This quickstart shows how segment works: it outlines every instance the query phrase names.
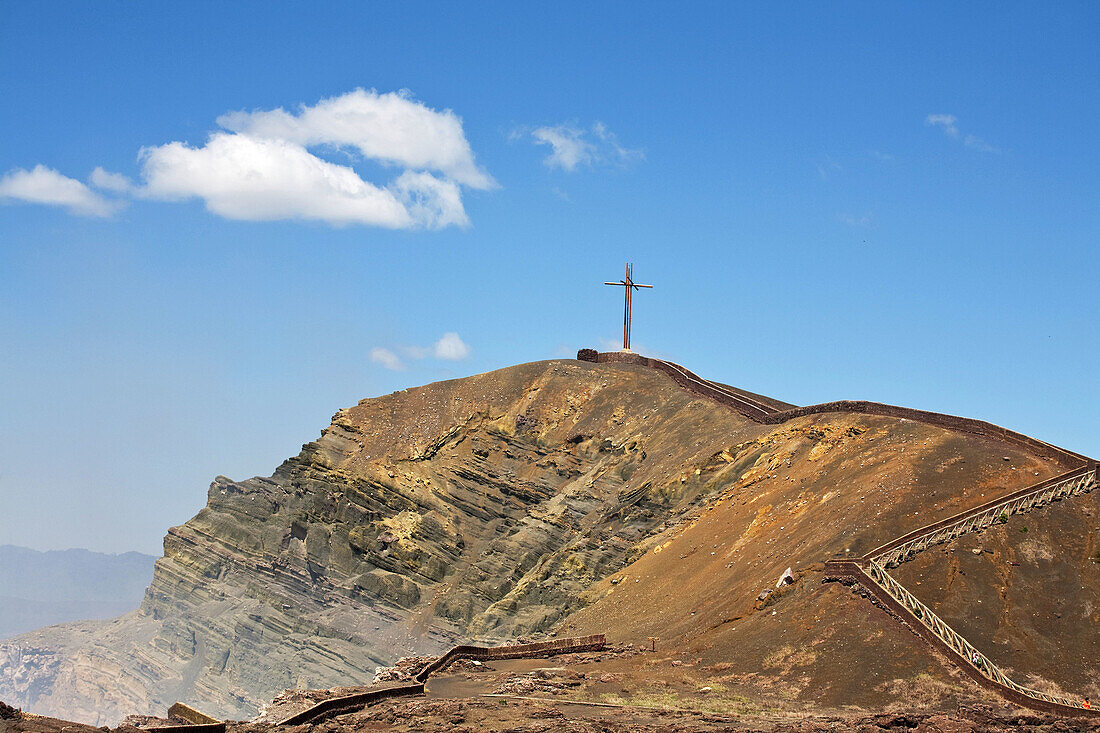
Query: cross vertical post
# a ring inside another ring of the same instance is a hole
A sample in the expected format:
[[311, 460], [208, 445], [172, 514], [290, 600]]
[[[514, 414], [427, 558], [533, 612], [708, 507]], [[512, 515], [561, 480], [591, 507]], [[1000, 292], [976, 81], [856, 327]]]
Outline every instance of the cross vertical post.
[[625, 278], [621, 281], [615, 282], [605, 282], [604, 285], [624, 286], [625, 294], [624, 313], [623, 352], [630, 352], [631, 319], [632, 313], [632, 291], [641, 288], [651, 288], [654, 286], [635, 283], [632, 278], [632, 263], [627, 263], [626, 266]]

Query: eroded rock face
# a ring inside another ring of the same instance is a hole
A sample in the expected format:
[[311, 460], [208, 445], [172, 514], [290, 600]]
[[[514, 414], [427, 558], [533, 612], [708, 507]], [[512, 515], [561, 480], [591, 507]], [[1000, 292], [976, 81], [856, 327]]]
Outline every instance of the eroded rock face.
[[542, 632], [584, 604], [583, 592], [641, 552], [637, 544], [698, 503], [712, 488], [700, 474], [734, 435], [747, 440], [762, 430], [726, 409], [687, 394], [661, 374], [641, 367], [561, 361], [535, 363], [378, 397], [339, 412], [321, 436], [269, 476], [239, 482], [220, 476], [211, 484], [207, 506], [188, 523], [170, 530], [141, 610], [116, 620], [54, 626], [0, 643], [0, 698], [34, 712], [99, 724], [116, 722], [128, 714], [161, 714], [173, 701], [185, 701], [219, 717], [251, 717], [280, 690], [293, 687], [314, 688], [370, 682], [376, 668], [406, 655], [434, 653], [463, 639], [500, 640]]
[[[320, 437], [266, 478], [214, 480], [206, 507], [182, 527], [171, 528], [141, 610], [118, 619], [50, 627], [0, 644], [0, 698], [30, 711], [98, 724], [115, 722], [130, 714], [158, 714], [178, 700], [220, 717], [250, 718], [281, 690], [369, 684], [377, 668], [404, 656], [433, 654], [461, 640], [500, 642], [553, 630], [566, 634], [606, 633], [611, 641], [652, 643], [677, 674], [705, 670], [708, 677], [690, 678], [691, 690], [717, 682], [804, 705], [884, 707], [924, 695], [929, 709], [946, 709], [967, 691], [908, 629], [839, 585], [821, 586], [823, 559], [861, 555], [898, 535], [1058, 473], [1058, 466], [996, 441], [888, 416], [816, 413], [766, 427], [683, 390], [660, 372], [636, 365], [551, 360], [376, 397], [339, 412]], [[626, 660], [617, 670], [639, 688], [651, 683], [655, 667]], [[1019, 547], [1020, 558], [1053, 553], [1050, 542]], [[794, 582], [774, 587], [789, 566]]]

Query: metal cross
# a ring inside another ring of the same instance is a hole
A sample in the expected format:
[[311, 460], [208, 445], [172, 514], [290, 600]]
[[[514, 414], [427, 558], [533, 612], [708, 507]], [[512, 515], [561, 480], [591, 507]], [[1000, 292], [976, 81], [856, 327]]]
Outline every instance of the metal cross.
[[652, 288], [652, 285], [637, 284], [632, 281], [632, 263], [626, 264], [626, 271], [624, 280], [617, 282], [604, 282], [605, 285], [623, 286], [625, 290], [624, 323], [623, 352], [630, 352], [631, 315], [632, 305], [632, 290], [640, 288]]

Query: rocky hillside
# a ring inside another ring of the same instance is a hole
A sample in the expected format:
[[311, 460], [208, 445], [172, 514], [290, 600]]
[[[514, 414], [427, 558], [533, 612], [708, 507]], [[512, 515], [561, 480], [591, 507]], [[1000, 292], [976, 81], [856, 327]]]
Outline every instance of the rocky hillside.
[[278, 691], [291, 686], [325, 687], [370, 679], [376, 667], [406, 654], [435, 652], [461, 638], [500, 639], [545, 631], [584, 602], [580, 596], [591, 584], [631, 562], [644, 540], [693, 506], [714, 488], [709, 479], [716, 457], [736, 435], [750, 440], [761, 428], [709, 401], [693, 397], [659, 373], [639, 366], [600, 366], [570, 361], [529, 364], [379, 397], [338, 412], [322, 436], [268, 477], [235, 482], [221, 476], [211, 485], [207, 507], [185, 525], [171, 529], [141, 610], [110, 622], [72, 624], [41, 630], [0, 644], [0, 698], [33, 711], [94, 723], [115, 722], [127, 713], [155, 713], [183, 699], [221, 716], [251, 716]]
[[[764, 426], [678, 386], [662, 372], [636, 364], [563, 361], [537, 362], [370, 399], [339, 412], [321, 437], [267, 478], [214, 480], [207, 507], [186, 525], [171, 529], [141, 610], [113, 621], [56, 626], [0, 644], [0, 698], [36, 712], [95, 723], [114, 722], [129, 713], [159, 713], [177, 699], [222, 716], [249, 717], [284, 687], [323, 687], [368, 682], [377, 666], [411, 653], [432, 653], [461, 639], [499, 640], [545, 633], [605, 633], [615, 642], [651, 645], [658, 651], [618, 660], [576, 693], [640, 703], [657, 699], [689, 705], [705, 687], [708, 703], [734, 708], [751, 698], [763, 709], [880, 708], [917, 701], [940, 710], [979, 694], [905, 627], [843, 586], [823, 583], [822, 562], [834, 556], [859, 556], [889, 539], [1064, 470], [1018, 446], [896, 417], [822, 412]], [[776, 589], [776, 581], [790, 566], [794, 583]], [[1065, 582], [1089, 570], [1075, 559]], [[1027, 597], [1005, 601], [1024, 607]]]
[[[823, 559], [861, 555], [890, 539], [1061, 471], [1046, 462], [993, 440], [963, 435], [920, 423], [876, 416], [827, 414], [789, 421], [749, 442], [728, 448], [729, 463], [715, 471], [715, 489], [691, 521], [656, 534], [645, 543], [648, 549], [634, 564], [595, 584], [586, 596], [593, 603], [573, 614], [561, 627], [570, 634], [606, 628], [610, 640], [660, 639], [665, 664], [679, 663], [674, 674], [689, 690], [715, 683], [768, 703], [834, 707], [857, 705], [871, 710], [922, 703], [950, 707], [958, 698], [982, 695], [897, 620], [840, 584], [823, 584]], [[1076, 550], [1063, 579], [1080, 585], [1090, 569]], [[1084, 695], [1097, 671], [1076, 666], [1086, 676], [1068, 690]], [[1031, 601], [1023, 593], [1011, 600], [1021, 613], [1031, 613]], [[1019, 672], [1047, 670], [1049, 665], [1031, 667], [1032, 660], [1021, 654]], [[776, 583], [789, 566], [795, 582], [777, 589]], [[654, 677], [653, 668], [630, 669], [640, 680]], [[1067, 534], [1081, 535], [1086, 529], [1081, 523], [1066, 526]], [[1064, 653], [1056, 663], [1066, 664], [1077, 657]], [[958, 612], [973, 613], [966, 602]], [[922, 585], [906, 586], [919, 594]], [[1049, 625], [1039, 633], [1054, 634]]]

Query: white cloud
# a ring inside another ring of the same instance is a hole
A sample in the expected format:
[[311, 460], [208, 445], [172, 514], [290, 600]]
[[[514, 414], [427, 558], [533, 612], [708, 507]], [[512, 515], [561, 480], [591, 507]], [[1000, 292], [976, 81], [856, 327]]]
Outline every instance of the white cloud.
[[451, 225], [462, 227], [469, 226], [469, 221], [461, 201], [461, 192], [458, 184], [450, 180], [442, 180], [426, 172], [405, 171], [391, 186], [413, 220], [426, 227], [436, 229]]
[[80, 181], [63, 175], [57, 171], [39, 164], [29, 171], [19, 168], [10, 171], [0, 179], [0, 199], [10, 199], [30, 203], [60, 206], [75, 214], [99, 217], [109, 217], [121, 207], [120, 203], [105, 198], [93, 191]]
[[447, 360], [455, 361], [463, 359], [467, 357], [469, 353], [469, 348], [461, 339], [457, 333], [453, 332], [447, 333], [436, 342], [433, 348], [433, 352], [436, 358]]
[[[946, 135], [959, 140], [960, 134], [956, 116], [949, 114], [929, 114], [925, 121], [927, 125], [937, 126], [941, 127]], [[963, 144], [967, 146], [983, 152], [997, 153], [1002, 152], [997, 148], [989, 144], [979, 137], [971, 133], [961, 137]]]
[[553, 126], [544, 126], [533, 129], [530, 134], [536, 145], [545, 145], [551, 147], [551, 153], [542, 161], [549, 167], [572, 172], [582, 165], [591, 167], [599, 164], [623, 166], [644, 159], [643, 151], [627, 149], [619, 143], [616, 136], [601, 122], [597, 121], [587, 130], [565, 123]]
[[148, 197], [167, 200], [202, 198], [211, 212], [231, 219], [252, 220], [315, 219], [338, 225], [355, 223], [394, 228], [405, 228], [429, 222], [416, 221], [395, 193], [366, 182], [349, 167], [331, 163], [315, 156], [296, 143], [274, 139], [260, 139], [232, 133], [214, 133], [204, 147], [193, 148], [179, 142], [142, 150], [144, 188], [141, 193]]
[[379, 363], [387, 369], [395, 371], [402, 371], [406, 368], [398, 356], [391, 351], [387, 349], [379, 347], [375, 347], [370, 350], [370, 360], [375, 363]]
[[[415, 360], [420, 360], [431, 357], [442, 360], [459, 361], [469, 356], [471, 350], [467, 344], [463, 342], [458, 333], [454, 332], [447, 332], [437, 341], [429, 347], [410, 345], [395, 347], [406, 359]], [[400, 371], [405, 369], [405, 365], [399, 356], [389, 349], [375, 346], [370, 353], [370, 357], [373, 362], [381, 364], [391, 370]]]
[[129, 193], [134, 189], [134, 185], [132, 181], [124, 175], [107, 171], [101, 167], [96, 167], [93, 171], [89, 179], [90, 183], [94, 186], [100, 189], [122, 194]]
[[620, 145], [616, 136], [601, 121], [596, 121], [592, 127], [593, 134], [603, 143], [603, 147], [610, 151], [611, 156], [601, 153], [601, 157], [609, 157], [615, 162], [623, 165], [645, 159], [644, 152], [639, 149], [628, 149]]
[[[96, 167], [89, 180], [99, 189], [138, 198], [172, 201], [202, 199], [208, 211], [226, 218], [252, 221], [315, 220], [338, 226], [357, 224], [397, 229], [437, 229], [470, 224], [462, 203], [462, 188], [490, 189], [497, 183], [476, 164], [460, 118], [449, 110], [435, 111], [404, 92], [383, 94], [359, 89], [292, 112], [281, 109], [231, 112], [218, 118], [223, 130], [213, 131], [201, 147], [177, 141], [140, 150], [142, 185], [136, 185], [125, 176]], [[80, 182], [40, 166], [31, 171], [14, 171], [3, 178], [7, 198], [67, 206], [78, 214], [107, 215], [121, 204], [99, 195]], [[395, 170], [381, 181], [368, 181], [351, 166], [364, 159]], [[345, 154], [349, 164], [334, 163], [320, 154]]]
[[540, 127], [532, 131], [532, 136], [535, 140], [536, 144], [547, 145], [552, 148], [552, 152], [544, 159], [544, 163], [551, 168], [557, 167], [567, 171], [574, 171], [580, 163], [591, 164], [595, 157], [595, 146], [584, 139], [584, 131], [564, 125], [560, 125], [553, 127]]
[[355, 147], [363, 157], [407, 168], [433, 170], [460, 184], [479, 189], [495, 187], [494, 180], [474, 163], [474, 155], [464, 134], [461, 118], [450, 110], [436, 111], [413, 99], [407, 91], [380, 94], [373, 90], [357, 89], [344, 95], [322, 100], [312, 107], [300, 106], [297, 116], [280, 108], [268, 111], [232, 112], [218, 118], [217, 123], [226, 129], [253, 137], [282, 139], [306, 147], [325, 145]]
[[929, 114], [926, 118], [926, 125], [940, 126], [949, 137], [958, 137], [959, 131], [956, 125], [957, 119], [954, 115], [946, 114]]

